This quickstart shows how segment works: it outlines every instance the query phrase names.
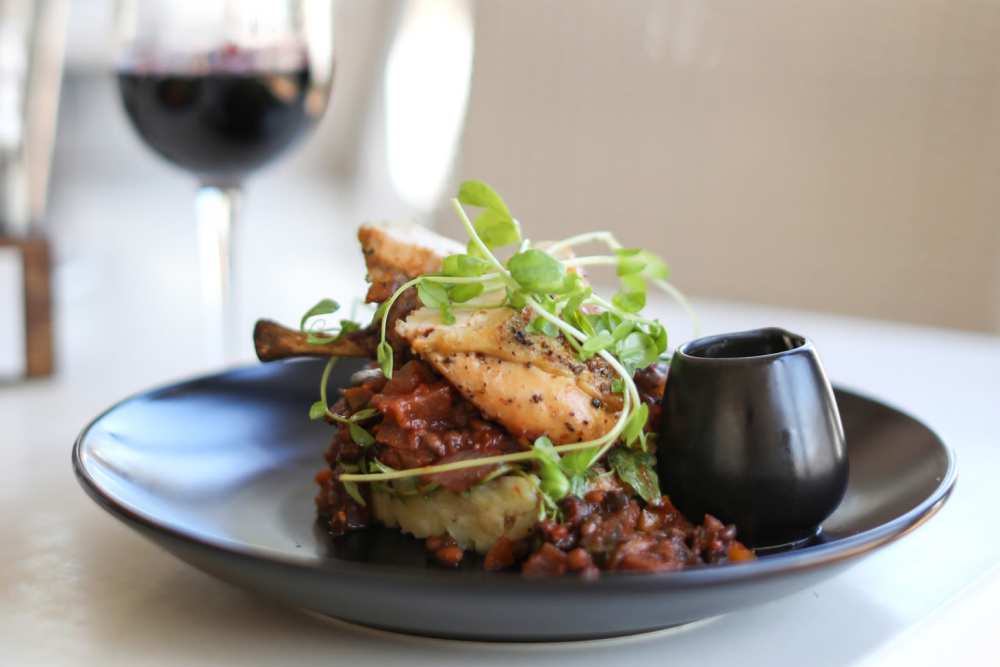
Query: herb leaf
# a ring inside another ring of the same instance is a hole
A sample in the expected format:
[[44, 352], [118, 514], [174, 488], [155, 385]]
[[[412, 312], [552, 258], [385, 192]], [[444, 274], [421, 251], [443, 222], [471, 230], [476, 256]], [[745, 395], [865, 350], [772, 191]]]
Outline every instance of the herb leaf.
[[617, 447], [609, 451], [608, 462], [619, 478], [630, 486], [647, 502], [652, 502], [661, 497], [658, 478], [655, 469], [655, 457], [649, 453]]
[[389, 379], [392, 379], [393, 363], [393, 350], [388, 341], [382, 341], [377, 348], [377, 360], [385, 377]]
[[360, 505], [365, 506], [367, 505], [356, 483], [349, 481], [344, 481], [340, 483], [344, 486], [345, 490], [352, 499]]
[[531, 292], [544, 293], [550, 293], [559, 289], [563, 284], [565, 269], [562, 263], [543, 251], [535, 249], [529, 249], [523, 252], [513, 255], [508, 262], [508, 267], [514, 280], [523, 288]]
[[556, 337], [559, 333], [558, 327], [551, 322], [540, 316], [534, 318], [529, 324], [527, 328], [534, 333], [539, 333], [549, 337]]
[[582, 344], [580, 357], [584, 360], [590, 359], [598, 352], [610, 346], [614, 341], [612, 335], [605, 332], [601, 332], [591, 337]]
[[643, 251], [642, 254], [646, 265], [641, 274], [648, 278], [662, 280], [668, 280], [670, 272], [668, 265], [659, 257], [647, 251]]
[[374, 437], [365, 429], [352, 421], [348, 425], [350, 435], [353, 442], [361, 447], [366, 447], [374, 443], [375, 441]]
[[560, 464], [565, 473], [572, 476], [585, 473], [595, 452], [593, 449], [584, 449], [568, 453], [560, 459]]
[[335, 301], [326, 297], [320, 301], [307, 311], [302, 317], [300, 321], [300, 331], [306, 331], [305, 327], [308, 320], [315, 316], [331, 314], [339, 310], [339, 304]]
[[380, 414], [379, 411], [373, 408], [366, 408], [354, 413], [350, 418], [350, 421], [355, 422], [360, 422]]
[[581, 498], [586, 494], [589, 481], [589, 477], [585, 474], [576, 474], [569, 477], [570, 489], [569, 493], [573, 495]]
[[452, 302], [463, 303], [482, 294], [485, 288], [481, 283], [467, 283], [454, 285], [449, 292], [450, 297]]
[[311, 405], [309, 409], [309, 420], [315, 420], [323, 418], [326, 414], [327, 410], [327, 406], [324, 401], [318, 400]]
[[635, 441], [640, 438], [648, 420], [648, 404], [642, 403], [639, 408], [634, 411], [626, 423], [622, 436], [627, 445], [631, 445]]
[[447, 290], [442, 284], [427, 280], [423, 280], [417, 286], [418, 297], [423, 304], [430, 308], [439, 308], [450, 303]]
[[640, 331], [632, 331], [616, 347], [616, 355], [621, 363], [623, 364], [630, 374], [634, 374], [635, 370], [642, 368], [656, 362], [659, 356], [660, 350], [650, 336]]
[[490, 270], [491, 266], [489, 262], [482, 258], [466, 254], [455, 254], [445, 258], [442, 265], [443, 273], [448, 276], [459, 277], [472, 277], [482, 275]]
[[616, 272], [618, 276], [623, 276], [638, 273], [644, 270], [646, 266], [646, 260], [639, 249], [621, 249], [616, 251], [618, 261]]
[[520, 290], [514, 291], [507, 287], [507, 298], [506, 305], [516, 310], [522, 310], [526, 305], [526, 300], [524, 292]]
[[338, 339], [350, 333], [361, 329], [361, 325], [357, 322], [349, 320], [340, 320], [340, 330], [337, 337]]
[[457, 199], [462, 203], [468, 205], [496, 211], [505, 215], [509, 218], [512, 217], [509, 210], [498, 193], [482, 181], [476, 180], [469, 180], [461, 183]]
[[620, 309], [629, 313], [637, 313], [645, 307], [646, 303], [646, 291], [636, 291], [624, 290], [618, 292], [613, 296], [612, 303]]
[[558, 501], [567, 495], [570, 490], [570, 482], [560, 467], [560, 457], [549, 438], [541, 436], [534, 442], [533, 446], [539, 466], [540, 489], [551, 501]]
[[478, 236], [489, 248], [500, 247], [517, 243], [521, 240], [520, 228], [516, 220], [504, 213], [493, 209], [487, 209], [478, 215], [473, 223], [474, 228]]
[[538, 456], [536, 457], [541, 461], [547, 461], [558, 465], [560, 461], [560, 456], [550, 439], [545, 436], [541, 436], [534, 441], [532, 448]]

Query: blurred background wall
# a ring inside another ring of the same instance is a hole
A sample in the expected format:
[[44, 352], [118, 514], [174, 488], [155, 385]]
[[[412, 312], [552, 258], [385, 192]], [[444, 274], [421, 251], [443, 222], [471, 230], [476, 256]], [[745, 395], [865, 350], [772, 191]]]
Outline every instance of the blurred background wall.
[[[406, 217], [455, 226], [441, 204], [461, 178], [480, 178], [498, 187], [534, 238], [564, 236], [577, 229], [611, 228], [628, 244], [652, 247], [670, 260], [677, 283], [696, 297], [742, 300], [985, 331], [1000, 331], [1000, 2], [969, 0], [900, 0], [860, 1], [575, 0], [515, 1], [414, 0], [410, 2], [340, 0], [337, 29], [338, 68], [332, 106], [309, 144], [250, 182], [249, 219], [239, 238], [246, 264], [258, 269], [244, 289], [265, 295], [271, 283], [261, 274], [297, 272], [295, 279], [307, 285], [312, 277], [290, 259], [305, 253], [359, 268], [350, 233], [364, 219]], [[188, 178], [153, 158], [133, 137], [120, 110], [109, 68], [113, 2], [76, 0], [69, 26], [69, 58], [52, 185], [52, 225], [66, 260], [87, 232], [63, 222], [88, 200], [86, 182], [129, 189], [136, 205], [105, 206], [101, 228], [149, 233], [154, 224], [188, 225], [193, 186]], [[174, 248], [179, 265], [195, 260], [193, 248]], [[292, 315], [314, 300], [314, 292], [286, 308]], [[289, 195], [308, 183], [313, 195]], [[269, 308], [285, 307], [277, 290]]]

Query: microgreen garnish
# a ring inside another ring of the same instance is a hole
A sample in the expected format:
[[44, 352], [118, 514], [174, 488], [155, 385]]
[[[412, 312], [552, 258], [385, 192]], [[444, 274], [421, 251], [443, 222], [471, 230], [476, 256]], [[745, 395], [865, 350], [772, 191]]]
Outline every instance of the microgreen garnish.
[[374, 443], [374, 437], [358, 424], [381, 414], [373, 408], [366, 408], [356, 412], [347, 418], [330, 410], [327, 395], [327, 388], [331, 372], [337, 361], [338, 357], [330, 357], [325, 366], [320, 380], [320, 399], [311, 405], [309, 411], [309, 419], [314, 420], [325, 418], [335, 422], [347, 425], [353, 441], [360, 446], [365, 447]]
[[391, 379], [393, 367], [393, 351], [388, 341], [383, 340], [377, 347], [377, 361], [383, 373], [386, 377]]
[[[352, 499], [360, 505], [365, 506], [367, 505], [357, 485], [357, 483], [349, 481], [342, 481], [345, 490]], [[360, 466], [357, 464], [346, 464], [342, 463], [341, 466], [344, 472], [349, 473], [360, 471]]]
[[647, 502], [652, 502], [661, 496], [657, 475], [655, 471], [655, 460], [652, 454], [623, 448], [616, 448], [609, 453], [608, 463], [621, 480], [629, 485]]
[[300, 321], [300, 329], [306, 332], [306, 325], [309, 320], [316, 316], [331, 314], [335, 313], [340, 307], [337, 302], [329, 298], [325, 298], [309, 309], [302, 317]]
[[[667, 330], [657, 321], [640, 315], [647, 302], [647, 285], [656, 285], [678, 300], [686, 311], [692, 312], [681, 294], [667, 282], [670, 270], [662, 260], [647, 250], [624, 248], [610, 232], [595, 232], [579, 235], [545, 246], [534, 246], [522, 237], [520, 226], [499, 194], [481, 181], [465, 181], [452, 204], [469, 238], [466, 253], [445, 257], [440, 273], [419, 276], [401, 286], [378, 310], [375, 317], [381, 325], [381, 336], [376, 355], [384, 376], [392, 378], [394, 353], [387, 339], [388, 316], [394, 303], [405, 291], [415, 288], [421, 304], [439, 312], [444, 323], [454, 322], [456, 308], [507, 308], [531, 311], [527, 332], [563, 338], [583, 362], [599, 356], [616, 374], [610, 390], [622, 396], [622, 408], [612, 429], [594, 440], [557, 446], [544, 436], [535, 440], [532, 450], [404, 470], [342, 475], [342, 480], [358, 482], [381, 482], [486, 465], [533, 461], [539, 473], [539, 489], [549, 507], [568, 493], [582, 493], [597, 461], [619, 441], [629, 448], [631, 459], [615, 454], [616, 472], [644, 497], [652, 495], [646, 450], [648, 407], [641, 401], [633, 377], [635, 371], [658, 361], [667, 351]], [[610, 301], [595, 294], [576, 269], [580, 266], [613, 266], [621, 285]], [[568, 257], [565, 251], [587, 243], [603, 243], [610, 254]], [[462, 205], [481, 209], [472, 221]], [[506, 247], [508, 258], [503, 262], [495, 252]]]
[[539, 466], [540, 490], [553, 501], [557, 501], [565, 497], [570, 490], [570, 482], [560, 466], [560, 455], [548, 437], [542, 436], [535, 440], [533, 447]]
[[511, 277], [521, 289], [531, 293], [546, 295], [560, 292], [564, 289], [566, 272], [561, 262], [543, 251], [536, 249], [530, 249], [513, 255], [507, 262]]
[[366, 447], [375, 443], [375, 438], [365, 429], [353, 421], [348, 423], [349, 433], [353, 442], [361, 447]]
[[343, 336], [353, 331], [357, 331], [361, 328], [360, 324], [348, 319], [341, 319], [338, 327], [326, 327], [322, 317], [336, 313], [340, 308], [339, 304], [332, 299], [324, 298], [308, 310], [302, 317], [300, 321], [300, 330], [307, 335], [307, 343], [312, 344], [325, 344], [338, 340]]

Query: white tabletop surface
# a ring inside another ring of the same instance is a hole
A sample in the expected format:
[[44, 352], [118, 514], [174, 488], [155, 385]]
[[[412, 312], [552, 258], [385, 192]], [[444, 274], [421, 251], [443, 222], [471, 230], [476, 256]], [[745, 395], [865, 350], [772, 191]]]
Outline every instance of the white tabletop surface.
[[[866, 558], [834, 579], [790, 597], [684, 628], [621, 640], [555, 645], [499, 645], [427, 640], [368, 630], [310, 616], [229, 586], [176, 560], [107, 515], [86, 497], [73, 478], [69, 450], [78, 431], [104, 407], [131, 392], [212, 369], [218, 365], [202, 354], [196, 304], [193, 231], [172, 212], [151, 210], [135, 197], [122, 196], [100, 236], [68, 222], [60, 229], [58, 374], [50, 379], [0, 386], [0, 521], [5, 564], [0, 570], [0, 665], [183, 665], [212, 664], [419, 665], [472, 664], [659, 665], [806, 664], [813, 665], [970, 664], [978, 652], [1000, 648], [996, 633], [1000, 608], [1000, 538], [992, 531], [1000, 498], [997, 414], [1000, 410], [1000, 338], [753, 306], [702, 302], [699, 307], [706, 333], [778, 324], [813, 337], [834, 381], [884, 399], [925, 420], [958, 452], [959, 480], [956, 492], [939, 514], [914, 533]], [[263, 196], [247, 219], [243, 258], [255, 275], [243, 279], [247, 322], [258, 312], [290, 320], [331, 284], [333, 295], [345, 298], [360, 276], [347, 222], [308, 236], [269, 226], [263, 221], [324, 206], [324, 201], [272, 204]], [[104, 195], [83, 191], [66, 194], [55, 210], [97, 209]], [[690, 333], [674, 309], [660, 305], [679, 342]], [[275, 266], [268, 253], [289, 259]]]

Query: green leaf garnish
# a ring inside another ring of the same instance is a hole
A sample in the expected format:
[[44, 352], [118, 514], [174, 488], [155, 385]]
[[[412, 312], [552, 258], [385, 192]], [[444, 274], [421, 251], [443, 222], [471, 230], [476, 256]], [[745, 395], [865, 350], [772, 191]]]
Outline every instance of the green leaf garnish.
[[549, 337], [555, 337], [560, 333], [556, 325], [541, 317], [535, 317], [529, 324], [527, 328], [530, 332], [542, 334]]
[[643, 250], [642, 255], [646, 265], [642, 272], [642, 276], [656, 280], [668, 280], [670, 272], [668, 265], [661, 259], [652, 253]]
[[570, 475], [569, 481], [570, 485], [570, 489], [569, 493], [573, 495], [581, 498], [586, 494], [589, 482], [589, 477], [585, 474]]
[[569, 453], [563, 456], [560, 461], [560, 465], [566, 474], [571, 476], [582, 475], [589, 468], [594, 451], [589, 449], [585, 449]]
[[662, 351], [666, 350], [668, 339], [666, 328], [657, 322], [654, 322], [649, 328], [649, 336], [653, 339], [654, 345], [661, 353], [658, 359], [662, 357]]
[[349, 333], [360, 330], [362, 328], [360, 323], [349, 320], [340, 320], [340, 331], [337, 338], [340, 338]]
[[625, 320], [616, 326], [613, 330], [611, 336], [613, 342], [617, 344], [636, 328], [635, 322], [629, 320]]
[[563, 309], [563, 313], [574, 312], [578, 312], [580, 308], [586, 300], [592, 296], [593, 292], [592, 288], [588, 286], [583, 286], [569, 296]]
[[353, 442], [361, 447], [366, 447], [374, 444], [375, 440], [373, 436], [365, 429], [352, 421], [348, 425], [350, 435]]
[[512, 290], [509, 286], [507, 289], [507, 298], [506, 305], [515, 310], [521, 310], [527, 305], [525, 293], [521, 290]]
[[338, 303], [331, 299], [327, 298], [321, 300], [306, 312], [302, 317], [300, 321], [300, 331], [306, 331], [306, 323], [313, 317], [335, 313], [340, 307]]
[[568, 495], [570, 488], [570, 482], [560, 467], [560, 457], [549, 438], [542, 436], [534, 442], [533, 447], [539, 466], [540, 487], [543, 493], [555, 502]]
[[481, 283], [467, 283], [454, 285], [449, 292], [450, 297], [452, 302], [459, 303], [463, 303], [482, 294], [485, 288]]
[[491, 270], [492, 265], [483, 258], [466, 254], [457, 254], [445, 257], [443, 261], [443, 272], [445, 276], [462, 277], [471, 277], [483, 275]]
[[474, 228], [482, 241], [490, 248], [501, 247], [518, 243], [521, 239], [520, 227], [517, 222], [507, 214], [492, 209], [488, 209], [479, 214], [474, 221]]
[[626, 336], [617, 346], [616, 350], [618, 358], [625, 367], [631, 373], [640, 368], [644, 368], [657, 361], [660, 351], [652, 338], [643, 332], [633, 331]]
[[389, 379], [392, 379], [393, 365], [393, 350], [388, 341], [383, 340], [377, 347], [377, 360], [384, 376]]
[[646, 259], [641, 255], [641, 251], [637, 249], [623, 249], [616, 251], [618, 261], [616, 269], [617, 276], [623, 276], [638, 273], [642, 271], [646, 268]]
[[512, 217], [509, 210], [498, 193], [482, 181], [474, 180], [469, 180], [461, 183], [457, 198], [461, 203], [496, 211], [504, 214], [508, 217]]
[[539, 460], [544, 460], [558, 465], [560, 460], [560, 456], [550, 439], [546, 436], [541, 436], [534, 441], [532, 448], [536, 453]]
[[326, 403], [322, 400], [318, 400], [311, 405], [309, 411], [309, 420], [317, 420], [322, 418], [326, 415], [327, 409]]
[[580, 352], [581, 358], [585, 360], [591, 358], [598, 352], [610, 346], [614, 341], [612, 335], [605, 332], [601, 332], [591, 337], [582, 344]]
[[628, 313], [638, 313], [646, 306], [646, 295], [645, 291], [621, 291], [614, 295], [612, 302], [615, 306]]
[[356, 483], [348, 481], [343, 481], [340, 483], [344, 486], [345, 490], [352, 499], [360, 505], [365, 506], [367, 505]]
[[507, 263], [512, 277], [522, 288], [531, 292], [542, 293], [550, 293], [562, 287], [565, 274], [565, 269], [562, 263], [544, 251], [533, 249], [529, 249], [523, 252], [513, 255]]
[[438, 308], [444, 305], [449, 305], [449, 300], [447, 290], [443, 285], [429, 280], [426, 280], [419, 283], [417, 287], [418, 297], [422, 304], [430, 308]]
[[354, 422], [358, 422], [366, 420], [380, 414], [379, 411], [373, 408], [365, 408], [351, 415], [350, 421]]
[[649, 453], [617, 447], [611, 450], [608, 456], [608, 463], [620, 479], [631, 487], [647, 502], [652, 502], [659, 499], [661, 495], [658, 478], [655, 468], [655, 457]]
[[623, 434], [623, 440], [629, 445], [639, 439], [648, 420], [648, 404], [642, 403], [639, 408], [634, 411], [627, 422]]

